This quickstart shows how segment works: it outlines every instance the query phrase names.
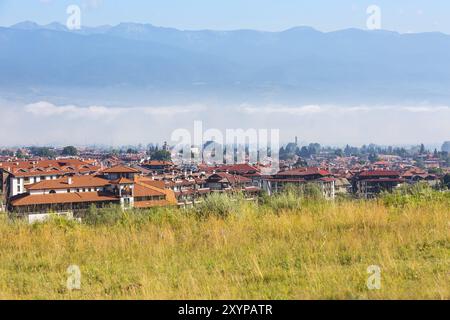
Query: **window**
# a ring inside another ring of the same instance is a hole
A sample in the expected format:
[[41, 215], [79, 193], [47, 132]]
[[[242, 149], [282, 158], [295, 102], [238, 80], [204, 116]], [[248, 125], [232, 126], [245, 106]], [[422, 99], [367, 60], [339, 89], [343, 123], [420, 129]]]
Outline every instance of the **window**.
[[56, 191], [55, 190], [51, 190], [50, 189], [49, 194], [56, 194]]
[[71, 193], [71, 189], [67, 189], [67, 193]]

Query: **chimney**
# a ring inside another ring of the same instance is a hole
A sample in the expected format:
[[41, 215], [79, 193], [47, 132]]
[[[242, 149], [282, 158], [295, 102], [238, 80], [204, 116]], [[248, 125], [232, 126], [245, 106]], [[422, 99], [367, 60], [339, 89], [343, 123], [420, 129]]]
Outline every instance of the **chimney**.
[[68, 185], [72, 185], [73, 184], [72, 177], [68, 177]]

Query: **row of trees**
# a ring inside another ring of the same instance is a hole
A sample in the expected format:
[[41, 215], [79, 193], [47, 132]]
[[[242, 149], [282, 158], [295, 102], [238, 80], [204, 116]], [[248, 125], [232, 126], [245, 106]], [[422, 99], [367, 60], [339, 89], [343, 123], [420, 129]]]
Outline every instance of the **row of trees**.
[[[60, 151], [57, 150], [53, 148], [47, 147], [30, 147], [29, 150], [29, 154], [36, 157], [54, 158], [58, 156], [77, 156], [78, 154], [78, 150], [73, 146], [66, 146]], [[20, 159], [26, 158], [28, 155], [24, 153], [22, 149], [20, 149], [15, 152], [15, 155], [13, 152], [9, 152], [8, 156], [15, 156]]]
[[[292, 159], [296, 156], [304, 158], [308, 158], [321, 152], [326, 152], [329, 154], [333, 154], [340, 157], [347, 156], [367, 157], [369, 161], [374, 162], [379, 160], [379, 154], [388, 155], [394, 155], [402, 157], [411, 157], [420, 163], [422, 160], [424, 155], [430, 154], [430, 151], [422, 144], [418, 146], [407, 149], [403, 147], [396, 147], [390, 146], [384, 147], [373, 144], [365, 145], [361, 147], [355, 147], [348, 145], [343, 149], [340, 148], [324, 147], [317, 143], [312, 143], [307, 146], [300, 147], [294, 143], [290, 143], [280, 149], [280, 159], [283, 160]], [[450, 159], [449, 152], [444, 151], [439, 152], [436, 148], [433, 153], [433, 157], [440, 159], [446, 162], [450, 166]]]

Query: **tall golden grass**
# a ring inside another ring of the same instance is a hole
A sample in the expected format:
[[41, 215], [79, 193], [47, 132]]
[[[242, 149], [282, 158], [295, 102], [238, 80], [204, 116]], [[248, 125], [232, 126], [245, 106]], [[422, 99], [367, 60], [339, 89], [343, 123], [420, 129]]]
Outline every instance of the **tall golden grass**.
[[[412, 204], [392, 205], [385, 201], [302, 201], [299, 206], [258, 204], [237, 200], [225, 215], [198, 215], [198, 209], [186, 211], [168, 208], [137, 212], [126, 212], [110, 223], [100, 222], [81, 224], [58, 219], [40, 224], [28, 225], [24, 222], [3, 219], [0, 223], [0, 299], [450, 299], [450, 213], [448, 196]], [[66, 284], [68, 278], [67, 269], [70, 265], [78, 265], [81, 271], [81, 289], [70, 291]], [[366, 270], [371, 264], [381, 267], [381, 286], [379, 290], [369, 290], [366, 284], [369, 275]]]

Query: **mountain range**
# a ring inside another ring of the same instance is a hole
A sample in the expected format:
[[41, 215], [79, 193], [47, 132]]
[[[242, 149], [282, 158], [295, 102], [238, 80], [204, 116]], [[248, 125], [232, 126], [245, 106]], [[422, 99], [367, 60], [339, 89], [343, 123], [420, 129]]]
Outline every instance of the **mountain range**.
[[267, 101], [284, 99], [294, 101], [332, 103], [336, 101], [366, 103], [426, 102], [445, 103], [450, 97], [450, 35], [439, 33], [403, 34], [387, 31], [370, 31], [351, 29], [324, 33], [309, 27], [297, 27], [280, 32], [269, 32], [250, 30], [218, 31], [206, 30], [190, 31], [159, 27], [148, 24], [124, 23], [114, 26], [87, 27], [72, 31], [57, 22], [42, 26], [32, 22], [23, 22], [13, 26], [0, 28], [0, 94], [30, 96], [42, 94], [56, 96], [86, 93], [97, 99], [106, 93], [119, 98], [129, 93], [140, 92], [142, 97], [158, 95], [159, 99], [182, 92], [196, 96], [235, 97], [239, 100], [263, 99]]

